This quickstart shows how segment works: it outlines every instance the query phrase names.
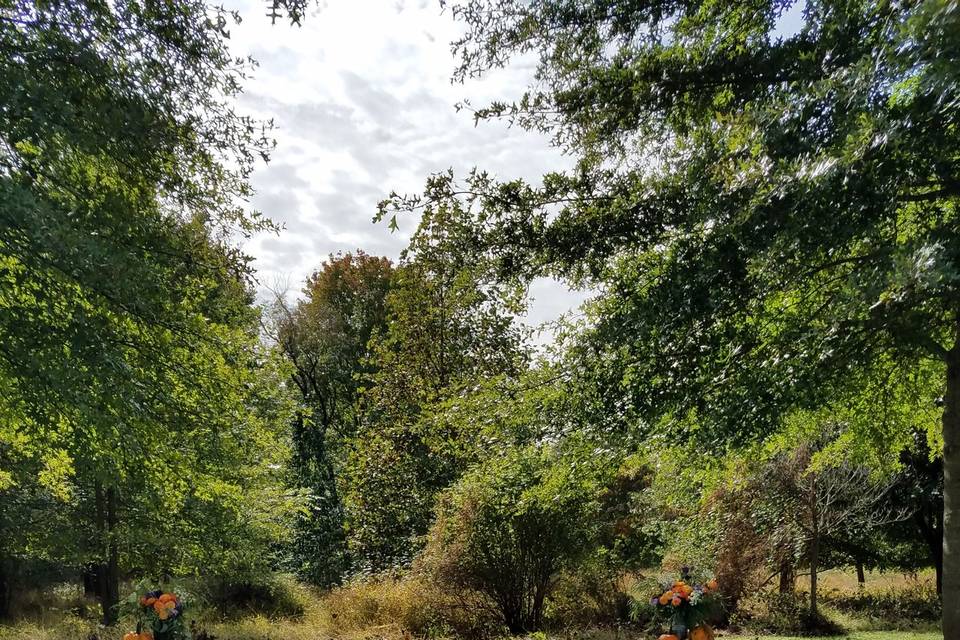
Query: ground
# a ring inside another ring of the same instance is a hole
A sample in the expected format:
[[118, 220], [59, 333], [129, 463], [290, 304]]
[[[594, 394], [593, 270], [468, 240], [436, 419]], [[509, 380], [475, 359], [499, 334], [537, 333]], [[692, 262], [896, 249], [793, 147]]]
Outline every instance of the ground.
[[[383, 625], [385, 611], [381, 608], [379, 617], [360, 610], [371, 606], [371, 599], [328, 597], [298, 585], [295, 596], [303, 603], [303, 616], [296, 620], [271, 618], [242, 611], [234, 620], [227, 622], [207, 618], [204, 627], [215, 640], [410, 640], [410, 635], [387, 614], [392, 623]], [[77, 585], [64, 586], [36, 592], [21, 601], [19, 622], [0, 627], [0, 640], [120, 640], [128, 629], [124, 626], [108, 630], [98, 628], [89, 611], [84, 612], [81, 601], [76, 600]], [[915, 612], [919, 606], [909, 598], [932, 592], [932, 575], [929, 571], [914, 575], [871, 573], [862, 592], [851, 573], [840, 571], [824, 572], [821, 580], [825, 602], [837, 594], [908, 594], [901, 600], [894, 600], [895, 611]], [[850, 632], [845, 640], [942, 640], [942, 635], [936, 631], [936, 621], [909, 620], [898, 615], [865, 615], [860, 612], [842, 612], [825, 603], [826, 613]], [[534, 634], [529, 640], [649, 640], [656, 637], [633, 631], [607, 629], [555, 634]], [[737, 634], [721, 633], [717, 638], [735, 640], [800, 640], [788, 635], [779, 636], [742, 632]]]

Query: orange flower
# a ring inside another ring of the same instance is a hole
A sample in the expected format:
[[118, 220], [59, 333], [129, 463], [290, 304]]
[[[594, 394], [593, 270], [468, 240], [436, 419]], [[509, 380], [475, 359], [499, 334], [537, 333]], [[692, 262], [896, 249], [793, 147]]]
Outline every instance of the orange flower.
[[161, 602], [175, 601], [176, 600], [176, 596], [174, 594], [170, 593], [164, 593], [157, 599]]
[[154, 597], [150, 597], [145, 600], [145, 606], [153, 606], [157, 601], [158, 600]]
[[714, 590], [718, 589], [718, 583], [716, 579], [712, 579], [708, 581], [706, 585], [707, 589]]
[[666, 593], [661, 595], [659, 599], [659, 603], [662, 605], [666, 605], [670, 602], [670, 598], [669, 597], [668, 598]]

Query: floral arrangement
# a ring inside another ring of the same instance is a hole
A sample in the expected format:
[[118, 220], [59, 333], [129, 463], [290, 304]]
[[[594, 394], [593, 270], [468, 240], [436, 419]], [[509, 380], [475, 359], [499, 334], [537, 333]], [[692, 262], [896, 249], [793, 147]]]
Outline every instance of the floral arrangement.
[[674, 635], [669, 637], [684, 638], [688, 630], [692, 631], [691, 637], [701, 637], [696, 631], [701, 628], [712, 637], [705, 623], [719, 605], [717, 580], [711, 578], [701, 583], [695, 583], [691, 577], [689, 567], [683, 567], [680, 577], [671, 583], [662, 584], [660, 593], [651, 598], [650, 603], [659, 618], [669, 620]]
[[137, 620], [137, 630], [126, 634], [122, 640], [189, 640], [190, 634], [187, 626], [184, 621], [184, 613], [185, 607], [182, 597], [174, 592], [165, 592], [161, 590], [151, 590], [141, 594], [135, 593], [130, 596], [128, 602], [134, 610]]

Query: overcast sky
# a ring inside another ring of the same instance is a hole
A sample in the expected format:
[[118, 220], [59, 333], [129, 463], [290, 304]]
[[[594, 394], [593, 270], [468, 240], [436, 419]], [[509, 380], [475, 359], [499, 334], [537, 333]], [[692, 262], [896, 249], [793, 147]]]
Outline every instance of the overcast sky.
[[[505, 179], [520, 177], [535, 181], [546, 171], [571, 165], [543, 136], [489, 122], [475, 126], [469, 112], [456, 113], [454, 105], [465, 98], [480, 106], [493, 99], [519, 97], [534, 69], [522, 62], [466, 85], [450, 84], [454, 61], [449, 46], [460, 28], [435, 0], [322, 0], [315, 4], [301, 27], [269, 23], [265, 0], [234, 0], [226, 5], [239, 10], [244, 22], [231, 30], [234, 55], [251, 55], [261, 63], [240, 101], [242, 111], [275, 121], [278, 146], [270, 164], [254, 173], [254, 206], [286, 227], [281, 234], [254, 238], [245, 248], [254, 258], [262, 287], [285, 286], [298, 293], [306, 277], [332, 252], [357, 250], [396, 258], [417, 222], [411, 215], [401, 219], [401, 231], [392, 234], [384, 223], [372, 224], [377, 202], [392, 191], [419, 192], [428, 174], [452, 168], [461, 176], [475, 165]], [[562, 313], [575, 309], [586, 296], [555, 282], [539, 281], [530, 289], [534, 299], [528, 319], [532, 325], [555, 319]], [[797, 2], [781, 20], [778, 30], [784, 36], [795, 32], [801, 24], [803, 2]]]
[[[260, 64], [239, 103], [244, 112], [275, 120], [277, 148], [270, 163], [254, 173], [254, 206], [286, 227], [279, 236], [259, 236], [245, 247], [254, 258], [260, 284], [273, 287], [280, 282], [299, 292], [305, 278], [332, 252], [357, 250], [396, 258], [417, 222], [411, 215], [401, 219], [401, 232], [391, 233], [385, 223], [372, 223], [377, 203], [392, 191], [420, 192], [428, 174], [452, 168], [461, 175], [476, 165], [502, 178], [522, 177], [535, 180], [546, 171], [570, 165], [570, 160], [551, 147], [546, 138], [498, 123], [483, 123], [475, 127], [470, 113], [455, 111], [454, 104], [468, 97], [474, 104], [520, 95], [533, 69], [522, 64], [467, 85], [454, 85], [449, 82], [454, 63], [449, 44], [459, 32], [449, 13], [442, 13], [437, 0], [327, 0], [314, 8], [301, 27], [269, 24], [264, 0], [237, 0], [226, 5], [240, 11], [244, 22], [231, 30], [234, 55], [252, 55]], [[552, 319], [578, 305], [585, 295], [571, 292], [557, 282], [537, 282], [531, 292], [535, 299], [528, 321], [535, 324]]]

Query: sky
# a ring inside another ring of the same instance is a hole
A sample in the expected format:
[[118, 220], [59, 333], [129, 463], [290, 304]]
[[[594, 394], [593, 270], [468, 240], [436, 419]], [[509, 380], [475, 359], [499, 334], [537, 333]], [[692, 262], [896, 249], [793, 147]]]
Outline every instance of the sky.
[[[548, 138], [500, 123], [474, 124], [471, 113], [456, 111], [455, 104], [467, 98], [477, 106], [493, 100], [519, 96], [531, 77], [533, 66], [522, 63], [465, 85], [450, 83], [454, 62], [449, 43], [458, 35], [458, 26], [436, 0], [328, 0], [315, 4], [301, 27], [269, 22], [264, 0], [236, 0], [225, 5], [239, 11], [244, 21], [230, 30], [233, 55], [251, 55], [260, 63], [239, 99], [240, 110], [261, 118], [274, 118], [277, 147], [270, 162], [253, 173], [254, 207], [285, 227], [279, 235], [257, 235], [244, 248], [254, 259], [263, 296], [270, 288], [299, 293], [304, 281], [331, 253], [359, 250], [396, 259], [418, 221], [410, 213], [400, 218], [400, 232], [391, 232], [385, 223], [372, 223], [377, 203], [394, 190], [403, 193], [420, 192], [429, 174], [453, 168], [460, 176], [476, 166], [504, 179], [523, 178], [535, 181], [546, 171], [570, 166], [573, 162], [550, 145]], [[539, 280], [530, 288], [533, 301], [525, 322], [535, 326], [576, 308], [588, 294], [570, 291], [557, 281]]]
[[[457, 112], [454, 105], [467, 98], [475, 105], [519, 96], [533, 75], [532, 62], [523, 59], [478, 81], [462, 85], [449, 81], [455, 64], [449, 43], [458, 37], [459, 27], [436, 0], [318, 0], [299, 28], [280, 21], [274, 26], [266, 16], [266, 0], [231, 0], [226, 7], [238, 10], [244, 21], [230, 30], [233, 54], [253, 57], [260, 63], [239, 101], [242, 112], [274, 121], [277, 146], [271, 162], [255, 171], [252, 180], [256, 193], [252, 205], [285, 227], [279, 235], [259, 235], [247, 243], [244, 249], [254, 257], [263, 299], [274, 289], [298, 295], [306, 278], [332, 253], [358, 250], [397, 259], [418, 219], [409, 214], [400, 218], [400, 232], [391, 232], [385, 223], [372, 223], [377, 203], [391, 192], [419, 193], [428, 175], [452, 168], [460, 176], [476, 166], [504, 179], [525, 178], [535, 182], [545, 171], [566, 168], [573, 162], [550, 145], [546, 137], [497, 122], [475, 124], [469, 111]], [[544, 279], [533, 282], [527, 323], [536, 326], [577, 308], [589, 294], [571, 291], [560, 283]], [[781, 20], [777, 30], [782, 37], [795, 33], [801, 24], [803, 2], [796, 2]]]

